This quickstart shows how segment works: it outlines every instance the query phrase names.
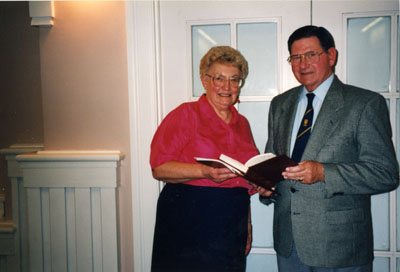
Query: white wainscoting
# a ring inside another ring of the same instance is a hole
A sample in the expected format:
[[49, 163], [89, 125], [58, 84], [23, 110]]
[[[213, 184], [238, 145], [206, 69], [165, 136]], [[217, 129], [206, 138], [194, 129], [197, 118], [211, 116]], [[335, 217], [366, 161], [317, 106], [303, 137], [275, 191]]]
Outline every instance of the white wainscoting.
[[18, 260], [16, 257], [16, 228], [11, 220], [6, 221], [1, 219], [0, 224], [0, 272], [14, 271], [18, 272]]
[[118, 182], [119, 163], [123, 156], [119, 151], [40, 151], [35, 153], [18, 155], [17, 160], [21, 167], [23, 174], [24, 186], [26, 190], [26, 197], [28, 220], [28, 233], [29, 263], [30, 271], [118, 271], [118, 255], [116, 189]]
[[28, 262], [29, 259], [27, 230], [27, 217], [26, 196], [25, 189], [23, 185], [23, 178], [22, 171], [19, 164], [16, 160], [16, 156], [21, 154], [35, 152], [36, 152], [44, 148], [42, 144], [16, 144], [9, 147], [10, 148], [1, 149], [0, 152], [5, 158], [7, 162], [7, 172], [11, 182], [12, 214], [12, 220], [5, 220], [0, 222], [0, 272], [5, 271], [22, 272], [29, 271]]

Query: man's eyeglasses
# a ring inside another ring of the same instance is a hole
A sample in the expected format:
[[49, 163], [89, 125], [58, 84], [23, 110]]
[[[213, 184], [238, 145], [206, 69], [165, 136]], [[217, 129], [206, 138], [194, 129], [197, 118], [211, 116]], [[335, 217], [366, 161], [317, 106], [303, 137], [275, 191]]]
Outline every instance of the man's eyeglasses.
[[318, 53], [313, 51], [302, 54], [294, 55], [289, 56], [289, 57], [287, 60], [290, 64], [295, 65], [299, 65], [301, 62], [304, 57], [304, 61], [308, 63], [309, 64], [314, 64], [319, 62], [321, 53], [322, 54], [326, 52], [324, 52]]
[[213, 83], [216, 87], [223, 87], [226, 81], [229, 81], [230, 87], [233, 88], [238, 88], [242, 86], [243, 84], [243, 79], [239, 77], [232, 77], [228, 79], [226, 77], [219, 75], [212, 76], [208, 74], [204, 74], [208, 77], [212, 79]]

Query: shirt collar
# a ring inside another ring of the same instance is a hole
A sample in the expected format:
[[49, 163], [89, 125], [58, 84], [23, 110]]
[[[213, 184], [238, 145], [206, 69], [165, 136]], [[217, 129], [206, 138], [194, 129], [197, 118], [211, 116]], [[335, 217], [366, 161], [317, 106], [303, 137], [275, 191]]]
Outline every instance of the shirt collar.
[[[334, 78], [334, 74], [333, 73], [323, 82], [312, 92], [319, 100], [323, 101], [332, 83]], [[302, 89], [300, 98], [301, 97], [305, 97], [308, 92], [307, 91], [305, 87], [303, 85]]]
[[[206, 94], [203, 94], [198, 100], [200, 106], [200, 110], [203, 116], [207, 117], [208, 118], [213, 119], [217, 118], [223, 122], [223, 121], [217, 114], [214, 109], [209, 103], [206, 97]], [[232, 111], [232, 118], [229, 124], [230, 125], [234, 124], [238, 122], [238, 112], [234, 106], [232, 105], [230, 108], [231, 113]]]

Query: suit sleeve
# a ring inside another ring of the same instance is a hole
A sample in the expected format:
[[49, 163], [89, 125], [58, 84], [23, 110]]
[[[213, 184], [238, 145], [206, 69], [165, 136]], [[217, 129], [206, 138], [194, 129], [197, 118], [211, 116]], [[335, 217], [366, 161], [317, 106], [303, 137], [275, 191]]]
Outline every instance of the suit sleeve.
[[[344, 194], [376, 194], [386, 192], [395, 189], [399, 183], [399, 167], [396, 158], [392, 141], [392, 135], [387, 106], [384, 98], [379, 95], [374, 95], [366, 104], [360, 114], [357, 126], [354, 132], [354, 136], [356, 144], [357, 157], [356, 161], [350, 162], [346, 162], [343, 156], [344, 162], [332, 163], [323, 163], [325, 174], [325, 186], [327, 197]], [[342, 152], [347, 153], [344, 145]]]

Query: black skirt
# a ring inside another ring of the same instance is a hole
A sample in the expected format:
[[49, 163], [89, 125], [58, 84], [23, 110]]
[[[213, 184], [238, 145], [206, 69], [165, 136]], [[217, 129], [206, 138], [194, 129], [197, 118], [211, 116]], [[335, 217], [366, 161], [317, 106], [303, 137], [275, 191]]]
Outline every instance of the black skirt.
[[246, 263], [245, 249], [247, 238], [247, 230], [248, 211], [250, 199], [246, 188], [219, 188], [195, 186], [180, 184], [167, 184], [163, 189], [158, 200], [152, 259], [152, 272], [166, 271], [177, 272], [200, 272], [245, 271]]

